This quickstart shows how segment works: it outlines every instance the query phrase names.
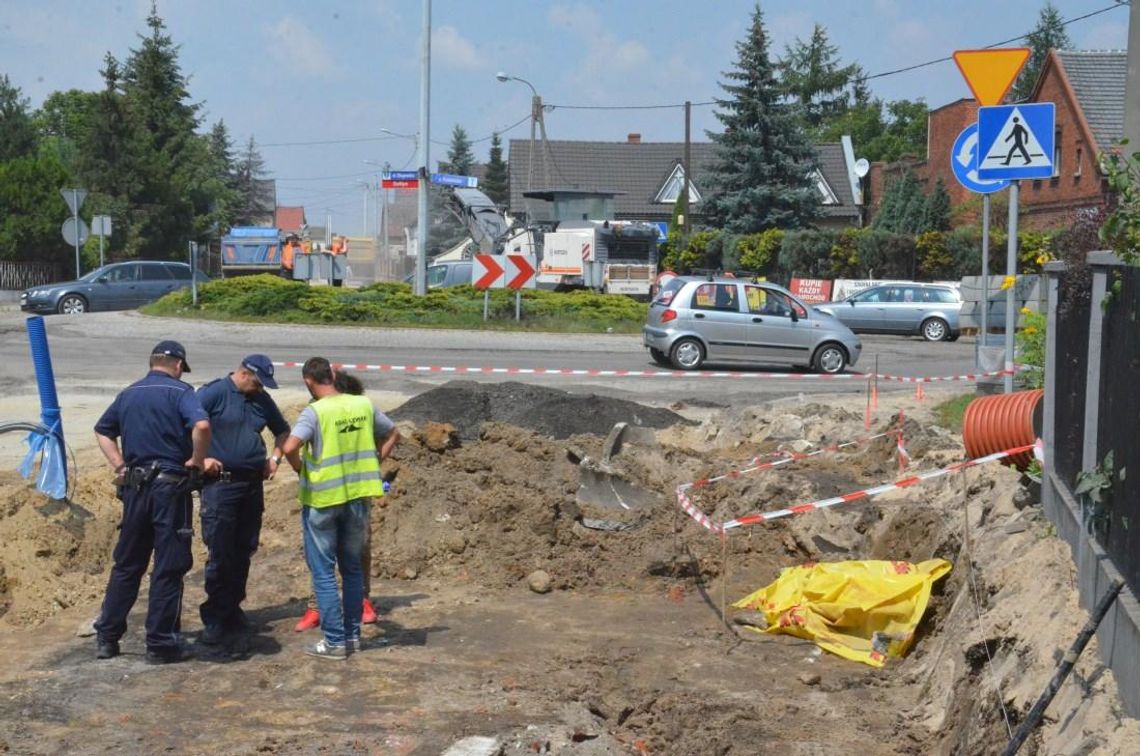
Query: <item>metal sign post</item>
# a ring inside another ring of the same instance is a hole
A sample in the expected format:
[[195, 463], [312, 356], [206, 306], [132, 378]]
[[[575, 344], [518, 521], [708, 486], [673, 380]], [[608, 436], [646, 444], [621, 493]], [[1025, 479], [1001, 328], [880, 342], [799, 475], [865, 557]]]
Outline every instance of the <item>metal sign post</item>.
[[987, 338], [988, 328], [989, 290], [988, 286], [989, 276], [989, 238], [991, 199], [989, 194], [984, 194], [983, 199], [982, 238], [982, 289], [983, 295], [981, 313], [980, 338], [975, 340], [976, 344], [975, 348], [976, 356], [975, 365], [980, 365], [980, 346], [984, 346]]
[[64, 232], [65, 240], [75, 245], [76, 276], [77, 280], [81, 274], [80, 247], [85, 241], [87, 237], [87, 229], [78, 216], [78, 211], [82, 205], [88, 193], [86, 189], [72, 188], [62, 188], [60, 192], [72, 213], [71, 226], [73, 230], [74, 236], [70, 236], [66, 230]]
[[[1017, 314], [1016, 301], [1016, 285], [1006, 288], [1005, 340], [1004, 338], [1005, 357], [1004, 368], [1005, 372], [1003, 384], [1005, 393], [1013, 393], [1014, 340]], [[1007, 247], [1007, 278], [1012, 276], [1016, 282], [1017, 267], [1019, 182], [1015, 180], [1010, 184], [1008, 238]]]
[[189, 244], [189, 256], [191, 272], [191, 281], [192, 303], [196, 308], [198, 304], [198, 296], [196, 272], [197, 272], [197, 263], [198, 243], [192, 240]]

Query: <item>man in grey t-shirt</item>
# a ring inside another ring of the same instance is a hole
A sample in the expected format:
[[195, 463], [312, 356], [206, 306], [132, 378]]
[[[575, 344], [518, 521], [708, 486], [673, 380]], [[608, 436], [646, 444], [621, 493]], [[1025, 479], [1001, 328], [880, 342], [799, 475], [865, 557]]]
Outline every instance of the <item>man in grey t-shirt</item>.
[[[361, 557], [363, 584], [362, 624], [373, 624], [379, 619], [371, 599], [371, 528], [366, 531]], [[305, 407], [298, 419], [293, 433], [306, 442], [310, 442], [310, 448], [314, 456], [320, 456], [322, 450], [319, 423], [315, 411], [310, 407]], [[385, 439], [385, 444], [390, 444], [383, 456], [387, 457], [400, 439], [400, 435], [393, 421], [381, 411], [373, 408], [373, 434], [376, 439]], [[361, 381], [355, 376], [342, 371], [335, 371], [334, 384], [337, 391], [344, 394], [363, 395], [364, 387]], [[295, 626], [295, 632], [301, 632], [319, 627], [320, 619], [315, 593], [310, 593], [306, 611]]]

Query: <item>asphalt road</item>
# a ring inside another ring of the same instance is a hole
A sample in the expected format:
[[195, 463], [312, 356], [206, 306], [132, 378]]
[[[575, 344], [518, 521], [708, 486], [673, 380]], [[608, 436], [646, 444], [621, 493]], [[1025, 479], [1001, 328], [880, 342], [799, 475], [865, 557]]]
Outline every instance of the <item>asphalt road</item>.
[[[59, 392], [111, 393], [144, 374], [150, 349], [161, 339], [174, 338], [185, 344], [193, 371], [187, 378], [195, 385], [233, 370], [245, 354], [262, 351], [276, 361], [301, 361], [318, 354], [334, 362], [413, 365], [622, 370], [657, 370], [636, 335], [592, 335], [222, 323], [149, 317], [130, 311], [44, 317]], [[411, 395], [456, 378], [490, 381], [516, 380], [657, 402], [692, 399], [728, 404], [813, 391], [862, 391], [865, 385], [861, 380], [776, 380], [767, 378], [581, 377], [382, 373], [365, 376], [371, 388]], [[974, 372], [974, 341], [966, 337], [955, 343], [928, 343], [916, 337], [863, 335], [863, 357], [853, 372], [872, 371], [878, 356], [879, 373], [918, 376], [940, 376]], [[0, 312], [0, 387], [9, 393], [34, 391], [34, 375], [23, 312]], [[300, 382], [298, 368], [279, 368], [281, 383]], [[908, 384], [882, 384], [880, 390], [913, 390]], [[788, 369], [776, 366], [763, 370], [783, 372]]]

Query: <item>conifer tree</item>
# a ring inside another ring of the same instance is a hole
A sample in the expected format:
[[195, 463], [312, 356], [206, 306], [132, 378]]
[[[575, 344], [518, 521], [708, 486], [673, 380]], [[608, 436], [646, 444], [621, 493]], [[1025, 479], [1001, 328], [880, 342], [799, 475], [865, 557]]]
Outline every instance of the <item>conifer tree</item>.
[[501, 139], [497, 132], [492, 134], [488, 161], [482, 185], [484, 193], [498, 205], [503, 206], [509, 202], [509, 192], [507, 163], [503, 160]]
[[808, 42], [797, 38], [793, 44], [786, 47], [784, 56], [778, 65], [781, 83], [788, 97], [797, 107], [798, 113], [807, 127], [814, 130], [826, 122], [842, 114], [856, 96], [866, 98], [865, 85], [853, 86], [858, 83], [861, 70], [858, 64], [840, 65], [838, 59], [838, 47], [830, 43], [825, 28], [817, 23]]
[[1010, 92], [1008, 99], [1015, 102], [1027, 100], [1031, 96], [1044, 63], [1050, 49], [1068, 49], [1072, 47], [1072, 42], [1067, 33], [1063, 19], [1051, 0], [1047, 1], [1040, 11], [1036, 25], [1027, 35], [1026, 42], [1031, 51], [1030, 56]]
[[452, 173], [460, 175], [470, 175], [471, 168], [475, 162], [474, 156], [471, 150], [471, 142], [464, 128], [457, 123], [453, 129], [451, 143], [449, 148], [447, 162], [448, 170]]
[[748, 234], [771, 228], [797, 228], [809, 225], [818, 211], [819, 197], [807, 178], [815, 162], [814, 151], [794, 114], [782, 100], [782, 94], [769, 53], [769, 43], [761, 9], [758, 3], [752, 15], [748, 36], [736, 44], [737, 60], [734, 69], [724, 73], [727, 82], [720, 85], [729, 98], [717, 100], [717, 118], [725, 127], [722, 133], [707, 132], [714, 146], [709, 172], [709, 193], [703, 201], [707, 220], [733, 233]]
[[951, 226], [951, 206], [949, 193], [942, 178], [938, 178], [932, 192], [926, 200], [925, 215], [922, 231], [949, 231]]

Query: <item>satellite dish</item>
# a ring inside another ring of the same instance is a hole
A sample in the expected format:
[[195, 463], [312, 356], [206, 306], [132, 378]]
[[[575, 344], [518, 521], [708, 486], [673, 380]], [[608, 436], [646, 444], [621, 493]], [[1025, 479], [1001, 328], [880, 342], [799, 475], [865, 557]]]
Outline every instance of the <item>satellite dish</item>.
[[865, 177], [869, 172], [870, 168], [870, 164], [868, 160], [864, 158], [859, 158], [854, 165], [854, 173], [860, 178]]

